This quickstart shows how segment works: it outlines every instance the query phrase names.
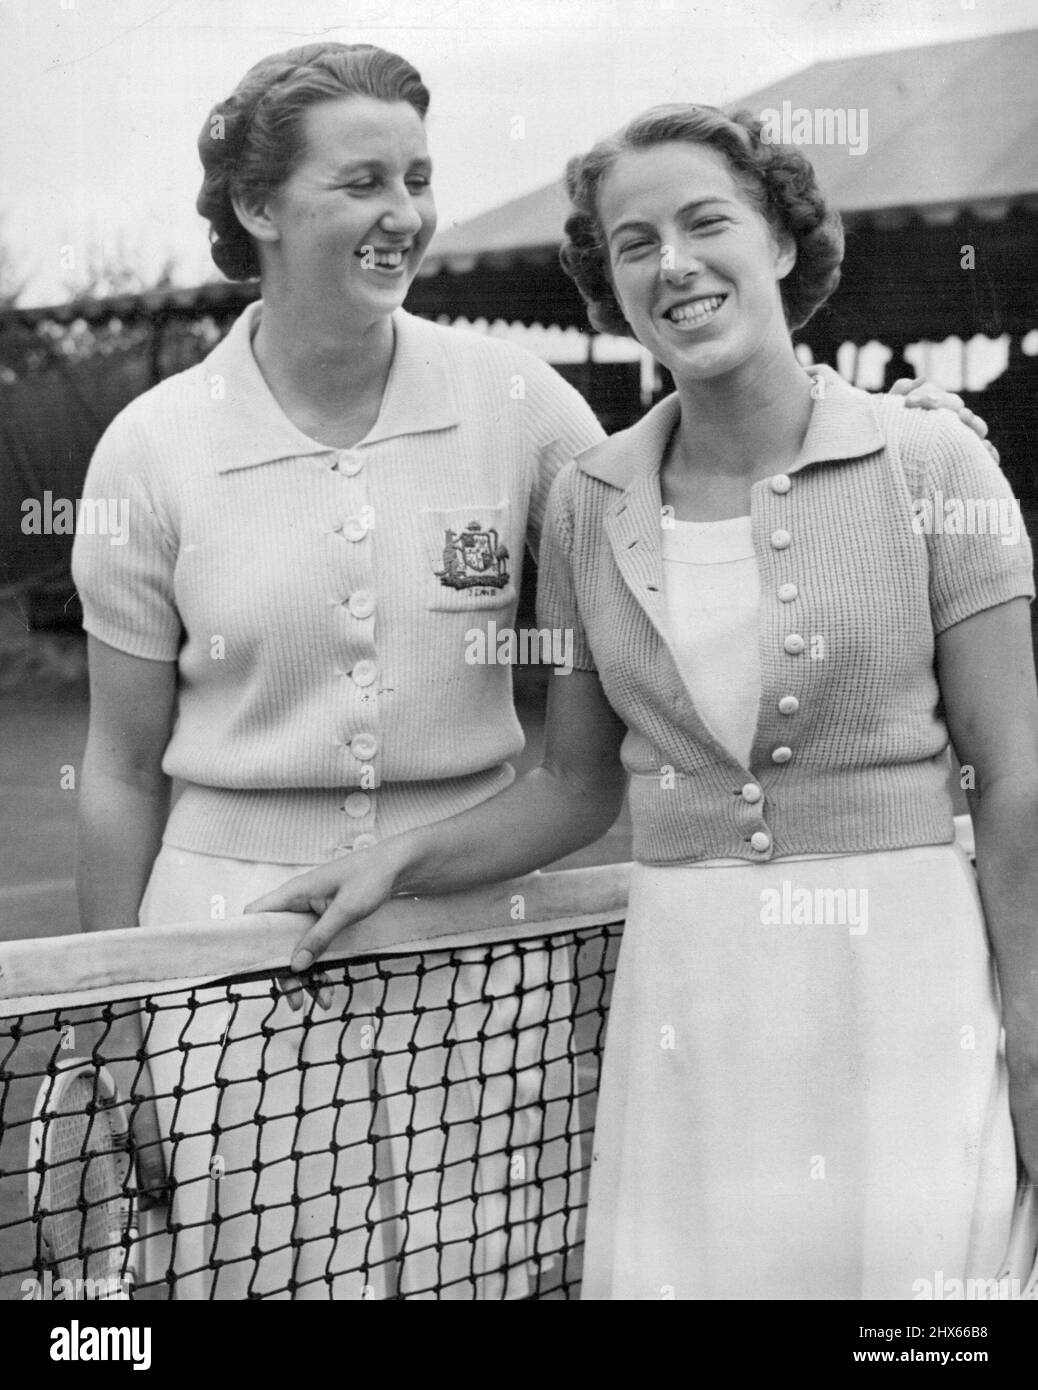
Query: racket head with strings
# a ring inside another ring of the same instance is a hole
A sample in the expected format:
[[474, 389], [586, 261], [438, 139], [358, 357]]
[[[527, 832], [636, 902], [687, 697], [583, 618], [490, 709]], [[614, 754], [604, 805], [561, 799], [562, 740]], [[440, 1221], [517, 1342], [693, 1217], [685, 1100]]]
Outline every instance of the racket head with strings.
[[77, 1058], [62, 1060], [39, 1087], [30, 1124], [28, 1200], [30, 1218], [37, 1232], [36, 1263], [41, 1272], [49, 1267], [56, 1278], [72, 1281], [77, 1296], [121, 1301], [130, 1298], [137, 1279], [137, 1216], [134, 1168], [126, 1112], [108, 1068]]

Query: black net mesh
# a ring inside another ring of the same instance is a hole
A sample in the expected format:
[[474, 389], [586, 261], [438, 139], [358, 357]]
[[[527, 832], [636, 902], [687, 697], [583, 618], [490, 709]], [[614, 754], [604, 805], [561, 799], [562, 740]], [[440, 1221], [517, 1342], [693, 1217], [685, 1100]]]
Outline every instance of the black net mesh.
[[327, 1009], [309, 994], [294, 1012], [273, 972], [77, 1008], [0, 1018], [0, 1298], [23, 1298], [42, 1283], [45, 1297], [91, 1296], [73, 1283], [56, 1294], [41, 1235], [50, 1216], [63, 1213], [77, 1224], [75, 1264], [85, 1279], [95, 1268], [91, 1239], [128, 1243], [129, 1230], [91, 1238], [113, 1224], [91, 1221], [91, 1188], [80, 1173], [92, 1151], [72, 1154], [62, 1183], [40, 1182], [42, 1161], [30, 1158], [30, 1125], [36, 1092], [73, 1056], [110, 1067], [142, 1156], [148, 1149], [145, 1096], [152, 1091], [169, 1200], [137, 1215], [135, 1298], [463, 1299], [570, 1298], [578, 1295], [592, 1129], [607, 1011], [621, 922], [552, 934], [403, 956], [371, 956], [321, 967], [332, 995]]

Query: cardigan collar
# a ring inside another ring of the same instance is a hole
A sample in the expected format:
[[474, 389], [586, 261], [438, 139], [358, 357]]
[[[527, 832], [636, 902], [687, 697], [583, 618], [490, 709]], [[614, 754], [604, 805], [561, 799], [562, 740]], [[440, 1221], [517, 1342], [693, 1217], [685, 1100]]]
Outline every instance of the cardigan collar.
[[[795, 465], [797, 470], [819, 462], [834, 462], [862, 458], [882, 448], [885, 440], [869, 395], [849, 384], [832, 369], [822, 364], [807, 369], [810, 376], [824, 385], [815, 397], [808, 429]], [[577, 456], [578, 467], [585, 473], [615, 487], [626, 490], [644, 476], [658, 473], [667, 446], [680, 417], [680, 402], [676, 392], [662, 400], [631, 428], [613, 435]]]
[[[290, 421], [267, 386], [253, 354], [251, 342], [262, 308], [262, 300], [249, 305], [203, 364], [210, 395], [209, 419], [217, 471], [222, 473], [287, 458], [342, 452], [313, 440]], [[449, 428], [461, 423], [457, 396], [440, 347], [435, 327], [401, 309], [393, 313], [394, 354], [377, 421], [357, 448], [403, 435]]]

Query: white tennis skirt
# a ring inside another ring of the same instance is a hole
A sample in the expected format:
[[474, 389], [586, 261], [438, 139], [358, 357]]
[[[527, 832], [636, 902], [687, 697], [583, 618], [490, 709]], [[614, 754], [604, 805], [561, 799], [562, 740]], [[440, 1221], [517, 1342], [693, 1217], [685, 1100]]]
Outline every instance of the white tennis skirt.
[[609, 1022], [591, 1176], [583, 1297], [593, 1299], [921, 1299], [952, 1279], [994, 1279], [1005, 1252], [1016, 1187], [1016, 1165], [993, 971], [974, 873], [960, 848], [950, 845], [842, 857], [787, 859], [769, 865], [635, 866]]
[[[553, 951], [542, 958], [504, 956], [490, 964], [442, 966], [416, 978], [412, 963], [387, 959], [352, 972], [356, 983], [336, 987], [328, 1011], [309, 1000], [298, 1014], [264, 982], [196, 992], [196, 1008], [183, 996], [153, 1017], [147, 1043], [168, 1167], [176, 1185], [168, 1211], [146, 1214], [145, 1279], [174, 1271], [173, 1296], [180, 1299], [520, 1298], [528, 1295], [540, 1251], [561, 1245], [561, 1216], [545, 1222], [545, 1185], [527, 1180], [543, 1162], [545, 1102], [571, 1085], [563, 1042], [557, 1068], [545, 1070], [548, 1032], [565, 1027], [556, 981], [564, 977]], [[162, 847], [139, 912], [142, 926], [210, 919], [214, 927], [242, 913], [245, 903], [312, 866], [257, 863]], [[549, 970], [558, 1024], [547, 1024]]]

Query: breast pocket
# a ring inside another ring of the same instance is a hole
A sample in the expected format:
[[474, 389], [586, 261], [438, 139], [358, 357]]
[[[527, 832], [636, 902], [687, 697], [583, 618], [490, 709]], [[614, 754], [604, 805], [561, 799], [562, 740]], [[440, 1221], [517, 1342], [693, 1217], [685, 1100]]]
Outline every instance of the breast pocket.
[[428, 610], [444, 612], [473, 612], [504, 607], [514, 602], [517, 595], [516, 580], [521, 561], [520, 540], [510, 534], [510, 503], [504, 501], [495, 505], [476, 505], [446, 509], [425, 509], [419, 514], [426, 554], [426, 589]]

